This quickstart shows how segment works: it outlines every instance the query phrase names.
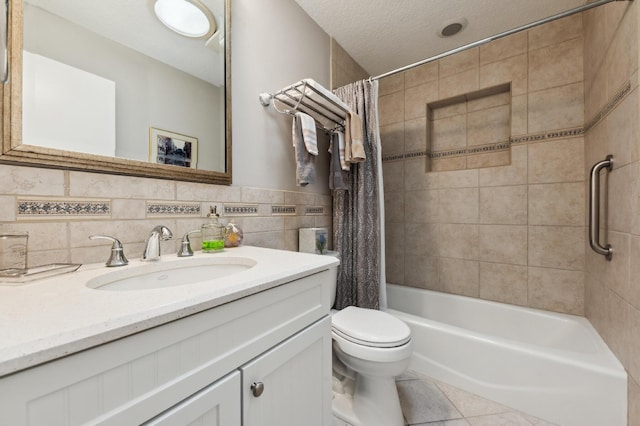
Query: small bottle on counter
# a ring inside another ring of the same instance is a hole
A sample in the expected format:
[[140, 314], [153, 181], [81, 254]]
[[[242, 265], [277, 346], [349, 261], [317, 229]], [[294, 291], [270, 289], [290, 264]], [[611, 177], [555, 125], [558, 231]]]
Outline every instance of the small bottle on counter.
[[202, 249], [204, 253], [213, 253], [222, 251], [224, 248], [225, 227], [219, 223], [219, 217], [216, 206], [211, 206], [210, 211], [208, 215], [209, 221], [201, 226], [202, 244]]

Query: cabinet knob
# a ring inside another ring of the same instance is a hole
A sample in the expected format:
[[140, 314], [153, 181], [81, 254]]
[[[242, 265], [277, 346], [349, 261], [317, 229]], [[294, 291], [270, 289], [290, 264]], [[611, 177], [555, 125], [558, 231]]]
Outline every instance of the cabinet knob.
[[264, 390], [264, 384], [261, 382], [253, 382], [251, 385], [251, 390], [254, 397], [258, 397], [261, 396]]

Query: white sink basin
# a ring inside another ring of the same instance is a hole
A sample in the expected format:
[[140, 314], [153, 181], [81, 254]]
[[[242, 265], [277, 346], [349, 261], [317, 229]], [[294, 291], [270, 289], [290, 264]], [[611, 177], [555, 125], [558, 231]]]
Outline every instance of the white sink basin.
[[119, 291], [154, 289], [186, 285], [216, 280], [223, 277], [245, 271], [255, 266], [257, 262], [253, 259], [241, 257], [200, 257], [164, 263], [149, 263], [138, 266], [127, 266], [92, 279], [87, 282], [87, 287], [98, 290]]

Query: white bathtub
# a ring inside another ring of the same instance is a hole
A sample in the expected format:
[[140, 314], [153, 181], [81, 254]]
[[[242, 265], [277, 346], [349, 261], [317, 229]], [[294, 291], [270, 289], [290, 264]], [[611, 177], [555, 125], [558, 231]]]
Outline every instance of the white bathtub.
[[409, 368], [415, 371], [562, 426], [625, 426], [627, 417], [627, 373], [591, 325], [585, 318], [436, 292], [389, 284], [387, 288], [389, 313], [408, 323], [412, 331], [414, 353]]

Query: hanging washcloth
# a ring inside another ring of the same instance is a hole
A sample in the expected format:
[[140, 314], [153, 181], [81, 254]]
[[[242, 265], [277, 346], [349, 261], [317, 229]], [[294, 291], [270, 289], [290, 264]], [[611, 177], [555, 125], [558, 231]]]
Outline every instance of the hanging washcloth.
[[334, 140], [333, 136], [336, 136], [335, 141], [337, 142], [339, 155], [339, 161], [341, 169], [345, 171], [350, 171], [350, 164], [346, 162], [345, 154], [346, 150], [345, 135], [343, 132], [337, 131], [332, 134], [332, 140]]
[[331, 141], [329, 147], [329, 151], [331, 155], [329, 181], [329, 188], [332, 190], [344, 190], [348, 189], [346, 172], [342, 168], [341, 164], [340, 145], [339, 141], [341, 133], [337, 132], [331, 133]]
[[[296, 182], [298, 186], [304, 186], [315, 182], [315, 157], [318, 153], [317, 148], [317, 144], [315, 122], [310, 116], [302, 113], [296, 113], [293, 118], [292, 131], [292, 137], [295, 154], [296, 168]], [[309, 118], [311, 121], [311, 126], [309, 126]]]
[[346, 114], [345, 127], [345, 158], [348, 163], [358, 163], [366, 160], [366, 156], [363, 143], [363, 122], [361, 117], [354, 113], [349, 112]]

